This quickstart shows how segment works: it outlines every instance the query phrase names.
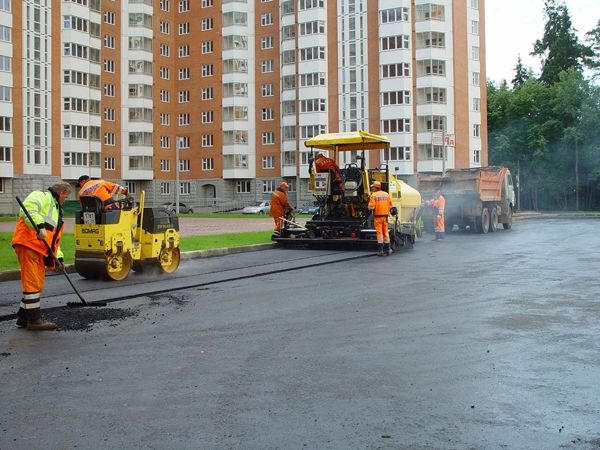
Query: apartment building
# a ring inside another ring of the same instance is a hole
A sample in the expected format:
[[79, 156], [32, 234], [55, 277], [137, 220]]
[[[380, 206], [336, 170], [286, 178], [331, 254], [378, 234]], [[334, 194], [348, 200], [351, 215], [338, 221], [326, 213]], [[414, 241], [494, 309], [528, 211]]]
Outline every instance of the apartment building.
[[[484, 0], [97, 0], [0, 0], [0, 212], [15, 212], [14, 197], [62, 179], [74, 182], [82, 173], [124, 183], [135, 196], [145, 190], [147, 202], [156, 205], [178, 198], [199, 210], [204, 206], [240, 204], [267, 198], [283, 178], [290, 183], [290, 197], [300, 204], [311, 201], [308, 191], [309, 152], [303, 141], [320, 133], [363, 130], [388, 136], [392, 143], [390, 151], [368, 156], [371, 167], [384, 164], [411, 183], [418, 173], [487, 165], [487, 151]], [[348, 154], [340, 164], [356, 162], [356, 154]]]

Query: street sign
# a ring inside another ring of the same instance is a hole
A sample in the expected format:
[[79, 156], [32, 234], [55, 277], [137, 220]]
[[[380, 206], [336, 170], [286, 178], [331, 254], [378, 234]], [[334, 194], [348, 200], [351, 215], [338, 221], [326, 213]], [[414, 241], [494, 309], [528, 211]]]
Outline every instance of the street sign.
[[444, 136], [442, 132], [432, 132], [432, 145], [441, 146], [443, 145], [443, 136]]
[[444, 141], [443, 145], [450, 147], [455, 147], [455, 135], [444, 135], [443, 141]]

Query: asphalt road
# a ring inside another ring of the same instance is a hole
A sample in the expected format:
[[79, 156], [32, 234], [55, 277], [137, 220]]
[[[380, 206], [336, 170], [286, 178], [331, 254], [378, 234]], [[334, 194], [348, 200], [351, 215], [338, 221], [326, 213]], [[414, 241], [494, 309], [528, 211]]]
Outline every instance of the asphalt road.
[[[600, 449], [600, 301], [600, 238], [597, 219], [522, 220], [511, 230], [487, 235], [453, 234], [441, 243], [423, 239], [412, 249], [382, 258], [359, 252], [272, 250], [184, 262], [177, 274], [159, 279], [133, 275], [124, 283], [102, 284], [76, 279], [76, 283], [92, 300], [130, 294], [134, 297], [112, 304], [107, 308], [56, 310], [51, 313], [69, 324], [87, 322], [87, 327], [66, 327], [57, 332], [35, 333], [16, 329], [11, 321], [0, 322], [0, 449], [74, 448], [239, 449], [372, 449], [555, 448]], [[49, 277], [45, 306], [64, 303], [69, 286], [59, 277]], [[1, 282], [5, 299], [18, 294], [18, 282]], [[161, 294], [141, 295], [149, 290], [162, 290]]]

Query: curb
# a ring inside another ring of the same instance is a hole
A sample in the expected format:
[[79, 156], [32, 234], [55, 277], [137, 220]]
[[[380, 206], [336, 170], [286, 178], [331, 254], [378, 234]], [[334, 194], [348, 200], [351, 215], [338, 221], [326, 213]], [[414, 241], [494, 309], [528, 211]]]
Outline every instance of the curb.
[[[185, 260], [223, 256], [231, 254], [236, 254], [271, 249], [275, 247], [275, 243], [267, 243], [265, 244], [259, 244], [237, 247], [190, 251], [181, 254], [181, 260]], [[9, 270], [0, 272], [0, 282], [5, 281], [12, 281], [20, 279], [20, 270]], [[67, 273], [75, 273], [75, 269], [73, 263], [65, 266]], [[55, 276], [60, 275], [60, 273], [51, 271], [46, 273], [46, 276]]]

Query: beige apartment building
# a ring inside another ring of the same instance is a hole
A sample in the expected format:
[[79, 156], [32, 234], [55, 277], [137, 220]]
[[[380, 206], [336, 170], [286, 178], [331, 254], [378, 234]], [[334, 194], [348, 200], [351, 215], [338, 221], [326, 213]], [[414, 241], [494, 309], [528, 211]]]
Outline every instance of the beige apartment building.
[[[290, 184], [293, 203], [311, 203], [308, 187], [309, 154], [303, 141], [320, 133], [363, 130], [388, 136], [392, 144], [390, 152], [370, 156], [369, 166], [387, 165], [411, 184], [418, 173], [487, 165], [487, 145], [484, 0], [92, 0], [0, 0], [0, 213], [16, 212], [15, 197], [62, 179], [74, 182], [82, 174], [121, 182], [136, 196], [143, 190], [150, 205], [178, 199], [199, 211], [203, 208], [229, 208], [268, 198], [283, 178]], [[349, 153], [340, 164], [352, 163], [357, 156]]]

